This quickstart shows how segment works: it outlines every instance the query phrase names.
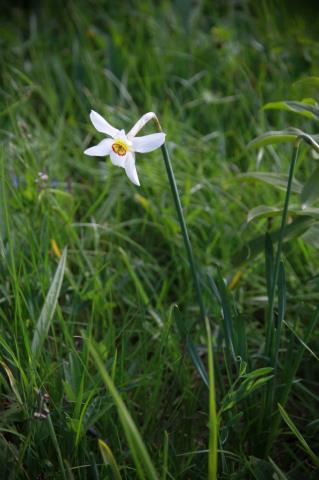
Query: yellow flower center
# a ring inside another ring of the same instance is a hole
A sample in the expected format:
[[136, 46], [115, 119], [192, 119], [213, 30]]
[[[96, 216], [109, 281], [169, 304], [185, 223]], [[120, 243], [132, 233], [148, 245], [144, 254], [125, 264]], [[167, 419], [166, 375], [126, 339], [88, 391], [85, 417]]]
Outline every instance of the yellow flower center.
[[121, 156], [124, 156], [127, 152], [129, 149], [129, 148], [125, 142], [119, 139], [116, 139], [114, 143], [112, 145], [112, 150], [117, 154]]

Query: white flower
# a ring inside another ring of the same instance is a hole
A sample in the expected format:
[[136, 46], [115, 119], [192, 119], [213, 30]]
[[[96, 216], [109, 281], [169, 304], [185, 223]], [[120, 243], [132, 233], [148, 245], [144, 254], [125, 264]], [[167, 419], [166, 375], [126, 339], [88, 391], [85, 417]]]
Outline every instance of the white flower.
[[124, 130], [119, 130], [110, 125], [103, 117], [96, 112], [92, 110], [90, 114], [90, 118], [92, 123], [98, 132], [104, 133], [112, 137], [103, 139], [99, 144], [84, 151], [85, 155], [96, 156], [104, 156], [109, 155], [114, 166], [115, 165], [124, 168], [129, 179], [136, 185], [140, 186], [135, 164], [135, 152], [142, 153], [150, 152], [160, 147], [165, 141], [165, 134], [161, 132], [139, 137], [135, 136], [145, 125], [150, 120], [157, 116], [152, 112], [143, 115], [130, 131], [126, 134]]

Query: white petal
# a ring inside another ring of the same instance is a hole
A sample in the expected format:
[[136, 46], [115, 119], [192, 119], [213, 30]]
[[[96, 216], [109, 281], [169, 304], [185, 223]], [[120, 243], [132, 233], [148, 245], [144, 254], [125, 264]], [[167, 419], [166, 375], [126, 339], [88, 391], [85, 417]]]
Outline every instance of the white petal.
[[161, 132], [160, 133], [156, 133], [140, 137], [135, 137], [131, 139], [133, 148], [133, 150], [137, 152], [144, 153], [152, 151], [163, 145], [165, 141], [165, 133]]
[[112, 150], [111, 149], [110, 155], [111, 161], [115, 166], [119, 166], [123, 168], [125, 168], [125, 163], [127, 155], [128, 154], [121, 156], [117, 154]]
[[97, 145], [89, 148], [84, 151], [85, 154], [91, 156], [105, 156], [109, 154], [111, 150], [112, 142], [113, 144], [113, 139], [107, 139], [104, 139]]
[[148, 112], [142, 116], [128, 133], [128, 137], [132, 137], [136, 136], [139, 131], [152, 119], [157, 118], [155, 113], [153, 112]]
[[137, 173], [135, 165], [135, 156], [132, 152], [128, 152], [126, 156], [125, 166], [125, 170], [128, 177], [135, 185], [140, 186], [140, 184]]
[[115, 128], [106, 121], [101, 115], [96, 112], [92, 110], [90, 114], [90, 118], [92, 123], [96, 129], [98, 131], [114, 137], [117, 135], [118, 131], [119, 130]]

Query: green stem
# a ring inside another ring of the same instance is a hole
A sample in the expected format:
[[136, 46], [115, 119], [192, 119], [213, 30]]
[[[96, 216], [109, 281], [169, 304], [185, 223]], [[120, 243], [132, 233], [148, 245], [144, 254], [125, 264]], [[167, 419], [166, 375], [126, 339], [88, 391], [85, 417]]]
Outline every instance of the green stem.
[[165, 142], [161, 148], [169, 181], [173, 196], [178, 218], [180, 224], [184, 242], [187, 253], [190, 268], [192, 275], [197, 298], [198, 304], [200, 309], [200, 313], [203, 321], [205, 321], [206, 314], [205, 311], [200, 284], [190, 241], [187, 228], [185, 221], [181, 203], [176, 183], [174, 174], [170, 160], [167, 148]]
[[[295, 166], [298, 156], [301, 138], [297, 138], [293, 150], [292, 158], [290, 163], [287, 187], [281, 223], [277, 248], [274, 266], [273, 276], [270, 290], [267, 316], [265, 353], [274, 369], [274, 378], [267, 384], [264, 400], [264, 414], [262, 422], [262, 426], [269, 425], [269, 419], [271, 415], [275, 385], [275, 379], [277, 359], [277, 354], [273, 351], [274, 329], [275, 324], [274, 319], [274, 311], [275, 297], [280, 263], [288, 213], [288, 209]], [[277, 332], [276, 344], [275, 349], [279, 347], [280, 326]], [[267, 444], [266, 451], [268, 451], [269, 442]]]
[[[187, 252], [188, 260], [196, 293], [197, 300], [200, 310], [201, 318], [205, 323], [206, 314], [203, 299], [200, 283], [191, 245], [180, 199], [172, 166], [166, 144], [164, 143], [161, 148], [166, 169], [170, 185], [174, 200], [175, 206], [183, 237], [185, 248]], [[160, 133], [162, 130], [161, 125], [156, 115], [153, 119], [157, 129]]]
[[219, 421], [218, 416], [216, 409], [215, 386], [214, 361], [213, 356], [213, 345], [210, 326], [208, 318], [206, 317], [207, 340], [208, 356], [208, 365], [209, 387], [209, 440], [208, 463], [208, 478], [211, 480], [217, 480], [218, 462], [218, 425]]
[[266, 355], [270, 357], [271, 351], [272, 341], [272, 337], [274, 322], [274, 304], [277, 281], [282, 248], [285, 232], [287, 218], [288, 212], [288, 208], [291, 191], [293, 177], [295, 165], [298, 157], [299, 147], [301, 139], [298, 138], [294, 146], [292, 158], [290, 164], [287, 187], [284, 206], [278, 242], [271, 287], [269, 298], [268, 310], [267, 319], [267, 329], [265, 351]]

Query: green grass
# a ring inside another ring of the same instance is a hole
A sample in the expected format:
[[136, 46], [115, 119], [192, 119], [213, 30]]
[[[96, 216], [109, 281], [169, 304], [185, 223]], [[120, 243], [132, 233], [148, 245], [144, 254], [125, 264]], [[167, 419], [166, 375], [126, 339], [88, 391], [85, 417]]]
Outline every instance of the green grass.
[[[307, 217], [291, 225], [299, 186], [294, 184], [278, 276], [279, 286], [274, 309], [281, 326], [273, 331], [272, 350], [265, 355], [267, 298], [269, 294], [281, 217], [264, 214], [247, 223], [247, 214], [258, 205], [282, 208], [292, 147], [290, 142], [247, 150], [247, 145], [260, 134], [293, 126], [316, 135], [316, 120], [287, 111], [262, 110], [265, 103], [318, 97], [317, 86], [294, 83], [307, 76], [319, 76], [318, 13], [307, 6], [293, 6], [286, 2], [135, 1], [113, 2], [91, 1], [83, 2], [31, 2], [30, 7], [6, 6], [0, 20], [0, 142], [0, 478], [10, 479], [212, 479], [218, 463], [218, 479], [318, 479], [318, 289], [319, 285], [318, 222]], [[82, 151], [102, 138], [91, 126], [88, 113], [92, 107], [113, 124], [127, 130], [146, 111], [156, 111], [167, 137], [167, 143], [200, 276], [209, 325], [202, 322], [161, 151], [136, 157], [141, 188], [132, 185], [122, 170], [103, 160], [85, 156]], [[305, 184], [318, 162], [306, 144], [301, 145], [294, 178]], [[240, 175], [272, 171], [276, 179], [273, 185]], [[241, 262], [247, 244], [254, 247], [256, 254]], [[308, 184], [316, 207], [316, 181]], [[47, 172], [48, 181], [41, 181], [37, 172]]]

